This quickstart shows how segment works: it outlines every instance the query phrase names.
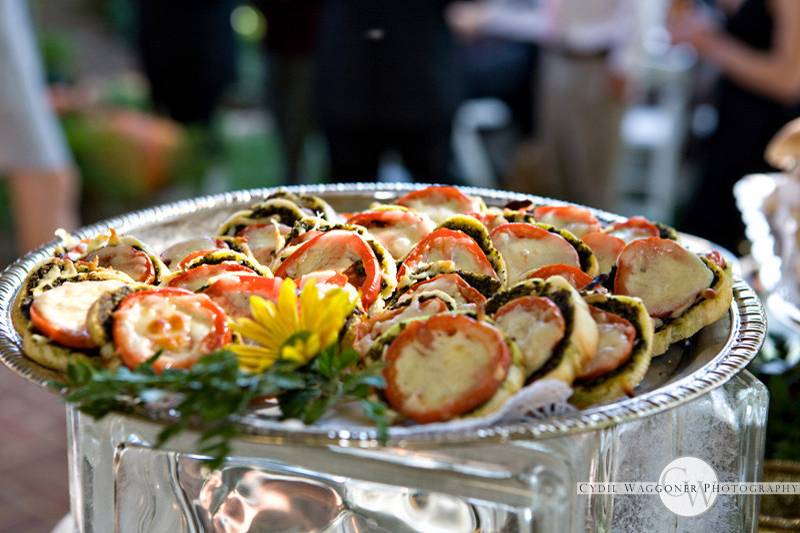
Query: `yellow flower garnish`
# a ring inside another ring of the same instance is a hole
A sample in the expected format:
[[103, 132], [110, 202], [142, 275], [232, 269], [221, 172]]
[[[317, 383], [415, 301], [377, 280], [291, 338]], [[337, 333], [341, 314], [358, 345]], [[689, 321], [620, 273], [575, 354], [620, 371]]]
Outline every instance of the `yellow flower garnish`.
[[237, 355], [241, 368], [253, 372], [262, 372], [279, 360], [288, 360], [303, 364], [309, 362], [323, 350], [337, 341], [339, 333], [345, 321], [354, 308], [355, 302], [347, 291], [337, 288], [329, 290], [322, 296], [313, 280], [304, 285], [298, 301], [295, 282], [287, 278], [281, 285], [277, 304], [255, 295], [250, 297], [250, 303], [252, 318], [241, 318], [232, 323], [232, 329], [254, 344], [232, 344], [228, 348]]

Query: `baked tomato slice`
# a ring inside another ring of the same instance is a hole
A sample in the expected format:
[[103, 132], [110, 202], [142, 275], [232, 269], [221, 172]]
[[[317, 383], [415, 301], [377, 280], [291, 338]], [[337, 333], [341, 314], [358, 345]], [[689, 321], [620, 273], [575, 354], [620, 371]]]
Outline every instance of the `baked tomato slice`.
[[459, 275], [455, 273], [447, 273], [435, 276], [430, 279], [419, 282], [413, 285], [400, 297], [399, 302], [403, 302], [411, 299], [415, 296], [428, 292], [440, 291], [451, 297], [459, 308], [467, 306], [473, 307], [477, 309], [482, 309], [488, 299], [476, 289], [471, 286]]
[[413, 272], [417, 266], [434, 263], [448, 263], [454, 270], [483, 275], [499, 280], [498, 276], [485, 254], [475, 240], [465, 233], [445, 228], [439, 228], [420, 241], [408, 255], [398, 270], [398, 279], [409, 273]]
[[251, 316], [250, 307], [250, 297], [256, 295], [268, 300], [277, 301], [280, 287], [282, 280], [278, 278], [267, 278], [250, 275], [235, 275], [233, 276], [220, 278], [202, 292], [209, 297], [224, 310], [228, 317], [234, 319], [242, 317]]
[[490, 233], [493, 244], [505, 260], [509, 286], [527, 278], [529, 273], [547, 265], [558, 264], [564, 264], [580, 267], [580, 262], [578, 254], [574, 247], [565, 239], [561, 236], [534, 225], [526, 223], [509, 223], [498, 226]]
[[292, 228], [284, 224], [272, 223], [259, 223], [246, 226], [239, 231], [236, 235], [245, 238], [251, 252], [256, 259], [260, 263], [264, 265], [269, 265], [274, 258], [277, 251], [283, 248], [285, 244], [285, 237], [290, 233]]
[[161, 288], [134, 293], [126, 297], [113, 314], [113, 341], [122, 362], [132, 370], [161, 350], [161, 355], [152, 366], [158, 373], [169, 368], [190, 368], [203, 356], [213, 352], [231, 342], [231, 333], [228, 327], [225, 312], [207, 296], [176, 288]]
[[182, 268], [188, 260], [201, 254], [197, 252], [207, 253], [214, 250], [227, 248], [226, 246], [216, 239], [209, 237], [202, 237], [179, 242], [170, 246], [161, 253], [161, 259], [167, 267], [174, 268]]
[[400, 260], [405, 257], [408, 253], [417, 243], [434, 229], [433, 223], [415, 212], [397, 209], [364, 212], [356, 214], [347, 219], [347, 223], [365, 227], [374, 238], [384, 246], [395, 259]]
[[635, 329], [631, 322], [616, 314], [605, 311], [590, 305], [590, 312], [598, 327], [598, 348], [594, 357], [586, 367], [581, 370], [578, 379], [587, 380], [595, 379], [616, 369], [629, 360], [632, 352], [636, 334]]
[[468, 214], [481, 211], [481, 202], [465, 194], [455, 187], [449, 186], [431, 186], [407, 193], [396, 200], [397, 204], [427, 215], [438, 225], [455, 214]]
[[99, 281], [66, 282], [54, 288], [40, 294], [34, 299], [30, 308], [30, 317], [33, 326], [44, 335], [55, 342], [64, 346], [77, 349], [91, 349], [97, 347], [90, 337], [87, 328], [87, 313], [96, 300], [106, 292], [122, 287], [124, 283], [112, 280]]
[[642, 300], [651, 316], [660, 318], [679, 315], [695, 301], [703, 290], [710, 287], [715, 275], [697, 255], [687, 250], [675, 241], [654, 237], [643, 239], [637, 239], [627, 245], [620, 254], [617, 260], [617, 269], [614, 281], [614, 293], [638, 297]]
[[385, 395], [392, 408], [418, 423], [446, 421], [473, 410], [488, 401], [495, 393], [506, 378], [511, 362], [510, 351], [501, 332], [495, 327], [462, 315], [436, 315], [428, 319], [410, 323], [390, 345], [386, 353], [386, 366], [383, 371], [387, 384]]
[[627, 244], [637, 239], [641, 239], [660, 236], [660, 231], [657, 226], [645, 218], [640, 216], [634, 216], [624, 221], [611, 224], [605, 231], [610, 234], [621, 239]]
[[376, 299], [381, 289], [381, 271], [377, 257], [367, 242], [356, 233], [344, 230], [334, 230], [317, 235], [303, 244], [282, 263], [275, 272], [275, 277], [298, 279], [307, 274], [322, 271], [331, 271], [347, 275], [348, 282], [360, 291], [363, 305], [367, 309]]
[[579, 290], [584, 288], [591, 282], [593, 278], [578, 268], [572, 265], [562, 264], [546, 265], [538, 269], [528, 275], [528, 279], [533, 278], [537, 278], [546, 279], [552, 276], [560, 276], [564, 278], [574, 287]]
[[219, 279], [225, 277], [237, 277], [242, 275], [259, 276], [255, 271], [248, 267], [235, 263], [219, 263], [217, 264], [203, 264], [172, 276], [166, 284], [170, 287], [185, 289], [191, 291], [196, 291], [212, 284]]
[[551, 357], [553, 350], [565, 335], [565, 320], [558, 306], [551, 300], [545, 297], [537, 296], [524, 296], [510, 301], [498, 309], [494, 316], [497, 327], [518, 345], [524, 357], [526, 373], [529, 375], [537, 370]]
[[429, 316], [449, 311], [447, 303], [437, 297], [432, 297], [425, 299], [417, 299], [404, 306], [385, 310], [361, 321], [353, 329], [353, 347], [363, 356], [367, 354], [374, 341], [394, 326], [394, 325], [409, 319]]
[[155, 268], [152, 261], [148, 255], [143, 251], [128, 245], [119, 244], [119, 245], [104, 246], [86, 255], [82, 261], [93, 262], [96, 258], [99, 266], [120, 271], [128, 275], [135, 281], [143, 283], [152, 283], [155, 279]]
[[579, 238], [588, 233], [601, 230], [601, 225], [597, 218], [587, 209], [576, 206], [539, 206], [533, 211], [534, 218], [539, 222], [545, 223], [569, 231]]
[[608, 233], [601, 231], [587, 233], [582, 238], [583, 242], [590, 248], [598, 260], [599, 268], [601, 273], [609, 273], [616, 263], [617, 258], [622, 250], [625, 246], [625, 242], [620, 238]]

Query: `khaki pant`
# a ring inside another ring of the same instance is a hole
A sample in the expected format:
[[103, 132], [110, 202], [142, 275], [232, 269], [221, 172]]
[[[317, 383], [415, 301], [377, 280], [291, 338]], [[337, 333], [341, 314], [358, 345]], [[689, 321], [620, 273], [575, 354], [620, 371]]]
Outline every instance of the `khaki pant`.
[[538, 103], [538, 137], [524, 149], [528, 155], [519, 154], [530, 162], [515, 166], [528, 167], [512, 179], [517, 188], [536, 194], [574, 202], [604, 209], [613, 209], [616, 192], [612, 178], [618, 149], [619, 131], [624, 105], [612, 95], [606, 58], [575, 58], [544, 50], [540, 61]]

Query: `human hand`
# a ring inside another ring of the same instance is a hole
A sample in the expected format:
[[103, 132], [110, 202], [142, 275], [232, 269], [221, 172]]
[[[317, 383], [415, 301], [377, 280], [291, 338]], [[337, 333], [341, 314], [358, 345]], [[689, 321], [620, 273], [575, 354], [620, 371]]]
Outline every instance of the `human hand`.
[[487, 18], [487, 9], [484, 3], [464, 2], [454, 2], [448, 6], [445, 13], [446, 19], [451, 29], [465, 39], [474, 39], [481, 35], [484, 29]]
[[667, 25], [674, 44], [680, 44], [685, 43], [691, 45], [701, 55], [707, 55], [717, 41], [718, 31], [710, 15], [705, 10], [695, 9], [675, 10], [668, 19]]

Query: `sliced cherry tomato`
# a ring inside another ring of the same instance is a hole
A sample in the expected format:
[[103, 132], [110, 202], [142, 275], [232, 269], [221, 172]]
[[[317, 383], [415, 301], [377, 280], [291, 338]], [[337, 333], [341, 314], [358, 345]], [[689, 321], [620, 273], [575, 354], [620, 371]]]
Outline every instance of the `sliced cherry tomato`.
[[411, 286], [407, 292], [403, 294], [400, 300], [403, 301], [411, 298], [415, 295], [430, 291], [440, 291], [452, 297], [458, 306], [467, 305], [473, 305], [482, 310], [487, 300], [479, 291], [471, 286], [459, 275], [455, 273], [448, 273], [446, 274], [440, 274], [430, 279], [419, 282]]
[[467, 214], [480, 211], [480, 202], [468, 196], [455, 187], [447, 186], [430, 186], [423, 189], [407, 193], [396, 200], [397, 204], [407, 207], [421, 213], [427, 214], [436, 224], [440, 224], [449, 217], [458, 214]]
[[576, 206], [539, 206], [534, 211], [534, 217], [537, 221], [552, 225], [558, 228], [569, 231], [579, 238], [588, 233], [601, 230], [601, 226], [597, 218], [587, 209]]
[[180, 270], [185, 269], [188, 264], [194, 259], [198, 257], [202, 257], [221, 248], [208, 248], [206, 249], [199, 249], [187, 254], [184, 258], [179, 261], [177, 265], [177, 269]]
[[509, 286], [526, 278], [529, 272], [550, 264], [565, 264], [580, 267], [580, 261], [576, 250], [568, 241], [561, 236], [534, 225], [525, 223], [511, 223], [498, 226], [490, 234], [495, 247], [504, 258], [506, 264]]
[[593, 278], [575, 266], [563, 264], [546, 265], [529, 274], [527, 279], [536, 278], [546, 279], [556, 275], [564, 277], [572, 286], [579, 290], [582, 289], [591, 282]]
[[634, 326], [627, 320], [620, 316], [600, 309], [590, 305], [590, 312], [598, 327], [598, 348], [594, 357], [578, 376], [579, 379], [592, 380], [616, 369], [629, 360], [632, 352], [636, 334]]
[[237, 233], [237, 236], [244, 237], [253, 255], [261, 264], [268, 265], [274, 259], [275, 253], [283, 247], [285, 243], [285, 236], [291, 232], [291, 227], [282, 224], [264, 223], [247, 225]]
[[250, 296], [256, 295], [268, 300], [277, 301], [280, 287], [282, 280], [278, 278], [267, 278], [250, 275], [238, 275], [219, 279], [202, 292], [208, 296], [226, 312], [227, 316], [233, 319], [242, 317], [251, 316], [250, 307]]
[[361, 291], [362, 304], [367, 308], [377, 299], [381, 288], [381, 271], [379, 263], [373, 251], [367, 242], [356, 233], [344, 230], [333, 230], [316, 236], [303, 244], [282, 263], [275, 272], [276, 277], [299, 279], [304, 275], [315, 272], [329, 270], [346, 275], [349, 283]]
[[413, 247], [426, 235], [434, 229], [432, 222], [411, 211], [396, 210], [388, 210], [372, 211], [355, 214], [347, 220], [347, 224], [355, 224], [367, 228], [371, 234], [388, 250], [392, 257], [398, 260], [404, 258]]
[[616, 262], [617, 258], [622, 250], [625, 246], [625, 242], [620, 238], [605, 232], [599, 231], [586, 234], [582, 238], [583, 242], [592, 250], [598, 261], [601, 273], [609, 273]]
[[713, 273], [698, 256], [690, 252], [674, 241], [655, 237], [638, 239], [628, 244], [620, 254], [617, 260], [617, 269], [614, 281], [614, 293], [640, 297], [652, 317], [667, 317], [680, 312], [693, 303], [701, 292], [711, 286], [714, 277]]
[[152, 367], [158, 372], [168, 368], [190, 368], [203, 356], [210, 353], [231, 342], [231, 333], [228, 327], [225, 312], [207, 296], [176, 288], [160, 288], [135, 293], [125, 297], [113, 315], [113, 341], [122, 361], [127, 367], [134, 369], [156, 353], [163, 351]]
[[119, 245], [104, 246], [95, 251], [90, 253], [83, 258], [83, 261], [90, 262], [97, 258], [99, 266], [114, 269], [129, 275], [135, 281], [146, 283], [152, 283], [155, 279], [155, 269], [151, 259], [146, 253], [131, 246], [119, 244]]
[[491, 264], [478, 244], [470, 236], [463, 232], [444, 228], [440, 228], [431, 233], [415, 246], [403, 262], [398, 270], [398, 279], [413, 271], [417, 265], [428, 263], [443, 262], [451, 262], [454, 269], [459, 271], [483, 275], [499, 279]]
[[622, 222], [612, 223], [606, 230], [606, 232], [621, 239], [626, 243], [632, 242], [633, 240], [660, 236], [660, 231], [657, 226], [645, 218], [640, 216], [634, 216]]
[[32, 325], [45, 336], [59, 344], [72, 348], [81, 349], [90, 349], [98, 347], [89, 336], [86, 322], [88, 311], [95, 301], [106, 292], [122, 287], [124, 282], [109, 280], [107, 281], [93, 281], [67, 282], [40, 294], [35, 298], [30, 308], [30, 314]]
[[235, 263], [220, 263], [216, 264], [203, 264], [180, 273], [169, 279], [167, 286], [180, 288], [192, 291], [196, 291], [206, 286], [215, 282], [218, 278], [230, 275], [236, 276], [241, 275], [259, 276], [257, 273], [248, 267]]
[[172, 245], [162, 252], [161, 257], [166, 266], [173, 268], [174, 267], [181, 268], [185, 265], [187, 256], [196, 252], [201, 251], [204, 253], [226, 247], [219, 240], [208, 237], [202, 237], [179, 242]]
[[425, 423], [449, 420], [480, 406], [493, 396], [505, 379], [511, 364], [510, 351], [501, 332], [494, 327], [462, 315], [435, 315], [429, 319], [413, 322], [391, 343], [386, 354], [386, 366], [383, 372], [387, 385], [385, 394], [392, 408], [419, 423]]
[[498, 309], [494, 316], [497, 326], [510, 338], [515, 341], [522, 352], [525, 362], [526, 373], [530, 374], [536, 371], [551, 357], [553, 350], [564, 336], [566, 327], [564, 318], [558, 306], [551, 300], [545, 297], [535, 296], [524, 296], [510, 301]]

